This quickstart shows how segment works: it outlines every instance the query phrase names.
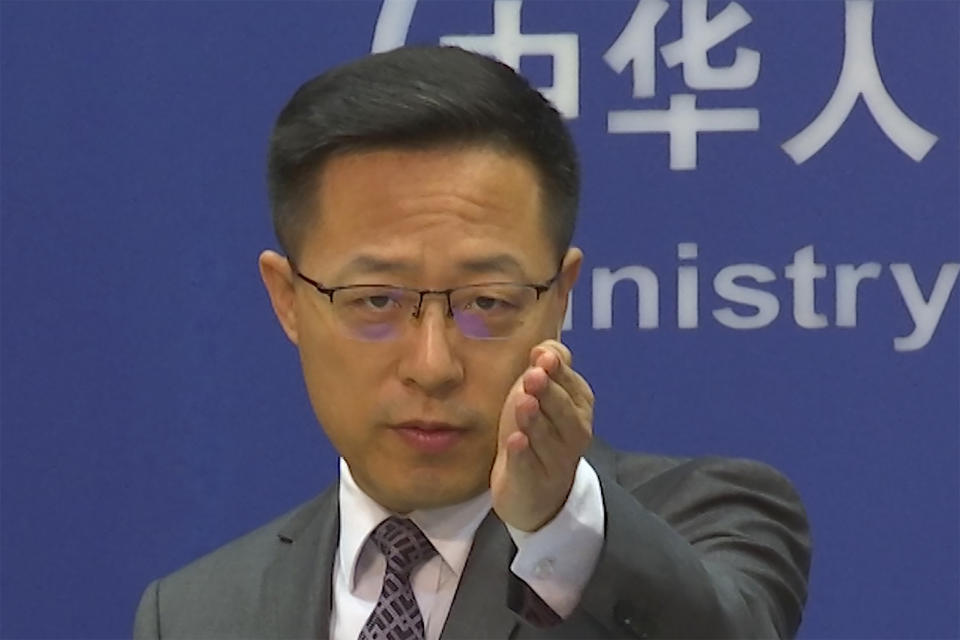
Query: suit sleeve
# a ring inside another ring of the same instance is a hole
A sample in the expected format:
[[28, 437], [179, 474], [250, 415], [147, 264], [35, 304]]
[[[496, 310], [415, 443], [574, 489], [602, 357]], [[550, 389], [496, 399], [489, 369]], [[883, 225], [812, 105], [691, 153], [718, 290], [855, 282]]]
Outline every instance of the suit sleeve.
[[159, 640], [160, 636], [159, 629], [159, 616], [158, 581], [154, 581], [145, 589], [136, 612], [133, 633], [134, 640], [145, 640], [152, 639]]
[[614, 637], [663, 638], [790, 638], [796, 633], [805, 599], [810, 552], [809, 530], [803, 508], [791, 485], [771, 467], [751, 461], [703, 459], [676, 465], [662, 473], [631, 483], [630, 463], [618, 465], [619, 479], [600, 476], [606, 515], [605, 541], [597, 565], [580, 602], [581, 611], [593, 618]]

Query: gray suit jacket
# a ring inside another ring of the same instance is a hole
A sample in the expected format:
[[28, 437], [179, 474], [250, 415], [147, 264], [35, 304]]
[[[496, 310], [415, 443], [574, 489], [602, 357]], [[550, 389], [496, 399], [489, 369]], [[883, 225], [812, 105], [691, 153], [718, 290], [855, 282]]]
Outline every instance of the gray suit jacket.
[[[620, 453], [596, 442], [587, 456], [600, 478], [606, 514], [605, 542], [597, 565], [573, 614], [555, 626], [540, 629], [517, 614], [522, 584], [508, 569], [516, 549], [505, 527], [492, 511], [479, 527], [442, 634], [442, 640], [516, 638], [754, 638], [793, 637], [800, 622], [810, 561], [810, 537], [802, 505], [788, 482], [772, 468], [753, 461], [710, 458], [689, 460]], [[160, 638], [328, 638], [331, 601], [331, 576], [338, 539], [338, 502], [336, 484], [310, 502], [148, 586], [137, 611], [134, 638]]]

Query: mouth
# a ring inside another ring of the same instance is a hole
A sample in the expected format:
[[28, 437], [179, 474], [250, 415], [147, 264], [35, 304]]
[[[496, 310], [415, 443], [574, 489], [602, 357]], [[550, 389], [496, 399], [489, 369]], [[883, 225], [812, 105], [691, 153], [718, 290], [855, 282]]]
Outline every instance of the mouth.
[[403, 443], [417, 451], [430, 454], [438, 454], [450, 450], [464, 438], [467, 430], [444, 422], [413, 420], [390, 426], [391, 430], [399, 436]]

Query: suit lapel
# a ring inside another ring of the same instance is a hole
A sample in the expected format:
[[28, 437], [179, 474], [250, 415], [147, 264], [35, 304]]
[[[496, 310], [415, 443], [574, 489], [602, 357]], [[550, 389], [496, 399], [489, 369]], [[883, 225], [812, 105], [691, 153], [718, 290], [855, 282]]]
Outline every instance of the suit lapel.
[[451, 640], [483, 638], [488, 639], [508, 638], [518, 623], [517, 616], [507, 607], [507, 598], [509, 578], [509, 565], [514, 554], [514, 546], [504, 525], [491, 510], [478, 529], [441, 636], [441, 640]]
[[338, 486], [335, 482], [331, 487], [295, 514], [284, 526], [278, 534], [276, 559], [265, 572], [261, 589], [262, 616], [265, 630], [271, 637], [290, 638], [326, 638], [329, 634], [329, 625], [332, 602], [332, 571], [339, 537]]

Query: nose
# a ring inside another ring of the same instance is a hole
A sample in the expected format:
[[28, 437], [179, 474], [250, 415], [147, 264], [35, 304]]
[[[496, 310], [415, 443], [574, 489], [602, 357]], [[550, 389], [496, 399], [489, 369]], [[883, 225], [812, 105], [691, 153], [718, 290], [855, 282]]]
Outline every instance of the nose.
[[451, 337], [455, 337], [455, 330], [452, 326], [452, 319], [448, 318], [446, 301], [437, 298], [432, 300], [424, 299], [419, 317], [405, 337], [405, 343], [399, 366], [399, 375], [405, 384], [417, 387], [429, 396], [442, 396], [448, 394], [462, 382], [464, 373], [462, 364], [451, 343]]

